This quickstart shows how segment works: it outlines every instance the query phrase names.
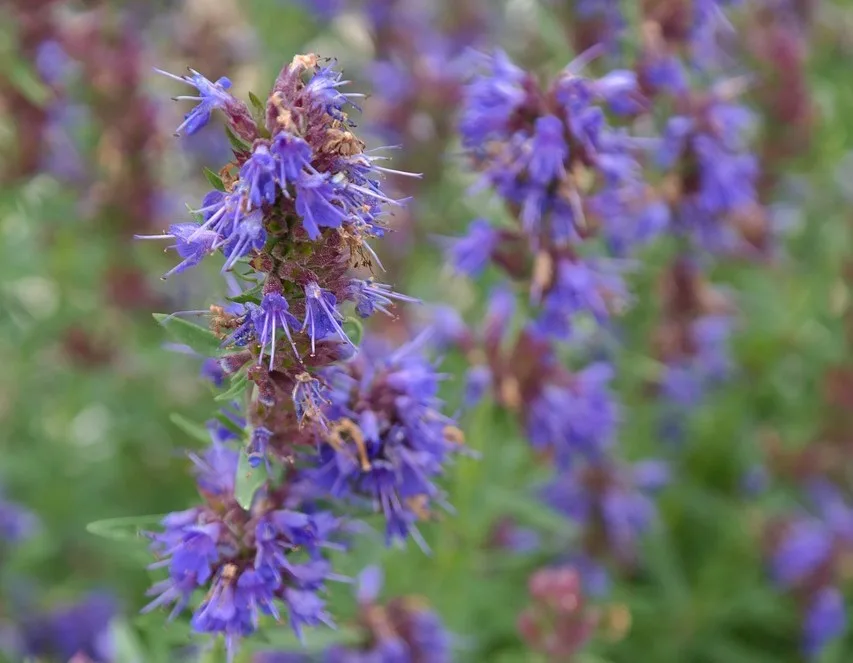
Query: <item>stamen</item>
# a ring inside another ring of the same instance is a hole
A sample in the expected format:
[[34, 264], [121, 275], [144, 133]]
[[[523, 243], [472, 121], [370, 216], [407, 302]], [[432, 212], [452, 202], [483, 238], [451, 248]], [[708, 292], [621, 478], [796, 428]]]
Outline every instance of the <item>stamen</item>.
[[367, 472], [371, 470], [372, 466], [369, 460], [367, 449], [362, 432], [356, 423], [350, 419], [344, 418], [337, 423], [330, 432], [328, 438], [329, 444], [338, 451], [347, 451], [341, 433], [346, 433], [354, 443], [356, 445], [358, 457], [362, 471]]

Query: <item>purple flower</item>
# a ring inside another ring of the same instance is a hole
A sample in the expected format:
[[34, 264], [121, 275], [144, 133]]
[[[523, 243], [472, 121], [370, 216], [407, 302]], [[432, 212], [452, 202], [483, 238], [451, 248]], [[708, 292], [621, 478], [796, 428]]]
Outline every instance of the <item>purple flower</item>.
[[721, 143], [708, 136], [700, 135], [695, 138], [693, 145], [699, 164], [701, 182], [697, 198], [697, 204], [700, 210], [709, 214], [718, 214], [735, 210], [754, 201], [756, 196], [755, 183], [759, 171], [757, 159], [752, 154], [732, 153]]
[[516, 308], [516, 300], [515, 295], [509, 287], [498, 286], [489, 293], [488, 304], [482, 327], [483, 338], [487, 346], [491, 348], [499, 346], [504, 338], [511, 324]]
[[174, 98], [178, 100], [190, 100], [199, 102], [197, 106], [185, 115], [184, 121], [175, 131], [176, 136], [184, 129], [188, 135], [194, 134], [207, 124], [213, 110], [225, 108], [234, 99], [227, 90], [232, 86], [231, 81], [225, 77], [219, 78], [216, 82], [212, 82], [193, 69], [189, 69], [191, 75], [178, 76], [155, 68], [157, 72], [176, 80], [187, 83], [197, 89], [199, 96], [179, 96]]
[[734, 36], [735, 30], [723, 11], [723, 5], [737, 4], [742, 0], [694, 0], [691, 28], [690, 42], [694, 64], [700, 68], [706, 69], [719, 65], [725, 52], [721, 44], [727, 37], [730, 41]]
[[341, 120], [345, 117], [342, 110], [346, 104], [351, 103], [350, 98], [364, 96], [356, 93], [343, 93], [338, 90], [339, 87], [349, 84], [349, 80], [342, 80], [342, 73], [335, 70], [330, 66], [318, 70], [307, 84], [304, 91], [309, 98], [312, 104], [321, 108], [332, 117]]
[[311, 147], [304, 140], [285, 131], [280, 131], [273, 140], [270, 151], [277, 161], [277, 174], [279, 186], [286, 192], [289, 184], [297, 182], [302, 176], [305, 169], [310, 167], [311, 161], [313, 155]]
[[642, 71], [645, 83], [654, 90], [677, 96], [686, 92], [688, 88], [688, 76], [680, 60], [676, 56], [666, 53], [649, 55], [642, 63]]
[[602, 39], [611, 47], [620, 32], [624, 29], [626, 22], [622, 12], [619, 0], [577, 0], [575, 8], [578, 18], [585, 20], [593, 20], [600, 21], [603, 25]]
[[441, 305], [437, 305], [429, 307], [429, 328], [431, 332], [430, 343], [439, 350], [450, 346], [462, 343], [470, 336], [470, 332], [464, 321], [457, 310], [451, 306]]
[[628, 298], [627, 292], [619, 272], [619, 265], [612, 263], [585, 261], [571, 261], [563, 260], [556, 266], [557, 274], [553, 285], [545, 297], [541, 316], [536, 325], [536, 330], [557, 338], [566, 338], [570, 336], [573, 318], [578, 314], [584, 313], [591, 314], [599, 324], [604, 324], [610, 316], [608, 301], [625, 302]]
[[231, 234], [234, 224], [238, 221], [245, 209], [246, 192], [239, 184], [232, 192], [227, 194], [216, 190], [209, 191], [202, 200], [202, 206], [193, 212], [202, 216], [203, 222], [198, 230], [213, 230], [219, 235], [224, 237]]
[[613, 368], [607, 363], [595, 363], [575, 375], [572, 383], [567, 385], [547, 384], [530, 406], [526, 416], [528, 433], [532, 444], [540, 448], [554, 447], [558, 461], [564, 463], [577, 454], [590, 458], [598, 458], [611, 445], [617, 424], [618, 408], [607, 386], [613, 375]]
[[808, 577], [830, 558], [833, 547], [832, 533], [819, 520], [800, 520], [791, 525], [783, 540], [775, 552], [772, 561], [773, 574], [777, 582], [787, 587], [794, 586]]
[[432, 501], [443, 502], [441, 493], [432, 480], [442, 472], [445, 461], [456, 448], [453, 421], [440, 414], [437, 392], [441, 377], [421, 353], [426, 337], [422, 337], [394, 351], [375, 340], [366, 342], [362, 352], [346, 364], [331, 369], [324, 376], [329, 387], [328, 394], [329, 405], [325, 409], [331, 427], [316, 457], [316, 468], [305, 471], [305, 484], [309, 490], [335, 497], [369, 501], [385, 514], [387, 540], [404, 539], [411, 532], [421, 546], [425, 545], [414, 527], [415, 520], [426, 515]]
[[[236, 473], [239, 455], [236, 451], [225, 445], [225, 441], [232, 438], [234, 433], [219, 424], [210, 429], [212, 437], [212, 445], [201, 455], [190, 454], [195, 467], [196, 480], [201, 490], [210, 495], [225, 498], [232, 496], [234, 489], [234, 478]], [[241, 419], [235, 422], [240, 427], [245, 426], [245, 421]], [[223, 429], [227, 432], [223, 435]]]
[[305, 316], [301, 331], [307, 331], [311, 340], [311, 348], [312, 356], [316, 351], [316, 341], [321, 340], [334, 333], [344, 342], [353, 345], [340, 323], [345, 319], [337, 310], [337, 300], [331, 292], [324, 290], [315, 282], [310, 282], [304, 287], [305, 299]]
[[90, 595], [78, 603], [60, 607], [46, 614], [25, 621], [22, 627], [22, 640], [26, 655], [51, 660], [71, 661], [76, 655], [81, 654], [94, 663], [112, 663], [117, 653], [110, 629], [110, 625], [117, 612], [117, 606], [114, 597], [101, 593], [95, 593]]
[[488, 264], [499, 241], [498, 231], [485, 219], [476, 219], [470, 223], [466, 236], [453, 241], [448, 250], [448, 259], [456, 270], [470, 277], [479, 275]]
[[643, 106], [638, 95], [639, 88], [636, 74], [629, 70], [613, 70], [594, 82], [595, 94], [606, 102], [614, 113], [628, 115], [642, 110]]
[[201, 364], [200, 374], [202, 378], [209, 381], [217, 388], [221, 387], [224, 383], [225, 375], [217, 359], [213, 358], [208, 358]]
[[261, 346], [261, 352], [258, 359], [259, 364], [263, 359], [264, 351], [268, 345], [270, 349], [270, 370], [272, 370], [275, 358], [276, 340], [276, 329], [281, 329], [287, 338], [296, 357], [299, 356], [291, 334], [291, 328], [296, 328], [299, 322], [289, 311], [289, 306], [286, 300], [280, 293], [271, 292], [263, 296], [260, 306], [251, 311], [251, 319], [257, 339]]
[[450, 637], [439, 616], [424, 606], [409, 601], [405, 598], [394, 600], [385, 607], [377, 604], [382, 584], [382, 572], [377, 566], [365, 568], [359, 576], [357, 587], [357, 598], [362, 611], [382, 618], [382, 620], [364, 620], [369, 630], [364, 635], [365, 645], [356, 649], [334, 646], [326, 651], [323, 659], [325, 663], [397, 662], [450, 663]]
[[651, 189], [641, 182], [630, 182], [624, 185], [606, 188], [588, 200], [588, 207], [598, 218], [602, 219], [602, 230], [611, 253], [618, 257], [626, 256], [633, 248], [643, 245], [658, 236], [670, 227], [670, 209], [668, 204], [651, 194]]
[[237, 567], [227, 566], [221, 569], [214, 580], [211, 591], [193, 615], [191, 623], [194, 630], [201, 633], [224, 634], [229, 663], [234, 660], [238, 639], [253, 632], [256, 628], [251, 607], [253, 603], [252, 588], [244, 589], [238, 584], [248, 572], [241, 575], [239, 579], [235, 578]]
[[210, 254], [215, 250], [219, 237], [216, 232], [204, 229], [194, 223], [170, 224], [169, 233], [161, 235], [134, 235], [138, 239], [160, 239], [169, 238], [175, 240], [175, 243], [166, 249], [175, 249], [183, 260], [164, 275], [164, 279], [174, 274], [182, 272], [199, 264], [204, 257]]
[[751, 112], [743, 106], [726, 100], [722, 92], [715, 92], [698, 116], [675, 116], [668, 121], [658, 153], [658, 159], [663, 167], [676, 169], [683, 182], [681, 198], [672, 222], [673, 229], [692, 238], [700, 248], [717, 252], [740, 249], [744, 239], [727, 223], [732, 213], [748, 209], [757, 204], [757, 182], [759, 171], [757, 157], [748, 151], [745, 138], [753, 121]]
[[[295, 510], [274, 510], [259, 516], [257, 520], [245, 518], [230, 495], [206, 493], [225, 504], [228, 508], [204, 506], [172, 514], [163, 520], [163, 532], [150, 534], [153, 550], [163, 557], [152, 567], [168, 567], [169, 577], [153, 586], [149, 593], [157, 597], [144, 611], [175, 602], [172, 618], [188, 604], [193, 593], [210, 585], [206, 598], [193, 613], [191, 623], [195, 631], [225, 635], [230, 661], [240, 638], [257, 630], [260, 613], [280, 617], [275, 601], [284, 599], [291, 611], [291, 622], [298, 635], [302, 626], [327, 620], [316, 592], [322, 590], [326, 579], [340, 579], [330, 573], [330, 565], [321, 556], [321, 549], [332, 546], [328, 539], [338, 526], [338, 520], [323, 512], [309, 515]], [[253, 457], [262, 454], [268, 431], [257, 426], [251, 442]], [[294, 563], [289, 554], [297, 549], [305, 551], [311, 560], [307, 563]], [[246, 545], [255, 547], [254, 561], [247, 562]], [[221, 469], [228, 472], [233, 483], [235, 460], [231, 467]], [[255, 521], [254, 531], [246, 531]], [[270, 507], [264, 502], [259, 508]]]
[[603, 523], [611, 550], [621, 560], [631, 560], [636, 552], [637, 538], [649, 528], [657, 513], [651, 496], [669, 482], [668, 466], [660, 461], [645, 461], [630, 467], [619, 467], [608, 462], [590, 465], [579, 465], [560, 471], [554, 481], [547, 485], [543, 492], [544, 502], [583, 526], [594, 526], [594, 521]]
[[526, 95], [523, 85], [525, 78], [524, 72], [513, 64], [504, 52], [498, 50], [494, 55], [486, 60], [489, 72], [476, 76], [467, 86], [460, 125], [463, 142], [467, 147], [481, 147], [488, 139], [506, 137], [510, 120], [512, 116], [525, 99]]
[[284, 597], [287, 604], [291, 628], [301, 640], [303, 627], [314, 627], [322, 624], [332, 627], [334, 626], [331, 617], [325, 609], [325, 602], [313, 591], [291, 589], [287, 588]]
[[70, 68], [71, 62], [70, 58], [58, 41], [51, 39], [40, 44], [37, 49], [35, 56], [35, 65], [38, 72], [42, 79], [49, 85], [55, 86], [63, 82]]
[[464, 399], [463, 400], [465, 407], [469, 408], [474, 406], [481, 401], [485, 394], [491, 384], [493, 378], [491, 370], [486, 365], [478, 365], [470, 368], [466, 374], [465, 383]]
[[833, 587], [824, 587], [817, 594], [809, 605], [803, 625], [803, 653], [811, 660], [816, 659], [821, 653], [828, 642], [838, 637], [846, 630], [846, 611], [844, 599], [839, 590]]
[[417, 303], [419, 300], [393, 291], [390, 285], [378, 283], [371, 278], [366, 280], [356, 279], [351, 280], [347, 289], [347, 297], [355, 302], [357, 314], [363, 318], [369, 318], [377, 309], [389, 316], [394, 317], [389, 308], [394, 306], [394, 300], [412, 303]]
[[[298, 4], [315, 15], [317, 17], [324, 20], [330, 20], [334, 18], [344, 9], [345, 5], [343, 0], [297, 0]], [[273, 663], [273, 661], [263, 661], [263, 663]], [[280, 663], [284, 663], [283, 659]]]
[[250, 466], [256, 467], [262, 462], [266, 462], [269, 470], [269, 462], [267, 458], [267, 447], [272, 436], [272, 431], [262, 426], [255, 428], [252, 433], [248, 450], [248, 458]]
[[175, 603], [170, 619], [174, 618], [188, 603], [193, 591], [205, 585], [213, 573], [213, 568], [220, 556], [218, 545], [222, 529], [218, 523], [200, 524], [201, 511], [196, 508], [171, 514], [162, 521], [164, 532], [151, 534], [153, 551], [164, 558], [150, 567], [157, 568], [168, 565], [170, 578], [157, 583], [150, 589], [148, 594], [155, 597], [142, 611], [147, 612], [164, 605]]
[[0, 496], [0, 544], [9, 543], [13, 544], [21, 542], [33, 535], [38, 527], [38, 520], [35, 515], [26, 509], [12, 502], [7, 501]]
[[544, 187], [565, 176], [565, 170], [564, 163], [569, 155], [569, 149], [564, 136], [565, 129], [563, 123], [556, 117], [552, 115], [547, 115], [537, 119], [535, 125], [535, 131], [531, 145], [531, 153], [528, 165], [528, 171], [533, 182]]
[[251, 156], [242, 166], [239, 174], [241, 182], [247, 187], [247, 197], [252, 206], [259, 208], [264, 202], [271, 204], [275, 202], [277, 192], [275, 180], [275, 176], [280, 166], [270, 152], [269, 148], [263, 144], [259, 144], [255, 148]]
[[267, 238], [267, 234], [264, 225], [264, 219], [262, 210], [258, 209], [251, 212], [236, 223], [223, 248], [223, 253], [228, 257], [223, 266], [223, 272], [232, 269], [239, 259], [254, 251], [259, 251], [263, 248]]
[[302, 224], [310, 239], [315, 240], [320, 236], [320, 227], [328, 227], [335, 228], [340, 227], [347, 216], [346, 210], [334, 203], [340, 202], [340, 198], [327, 178], [318, 174], [310, 174], [303, 171], [296, 183], [296, 210], [302, 220]]
[[689, 362], [672, 362], [664, 366], [660, 379], [661, 394], [667, 402], [680, 408], [694, 408], [701, 403], [705, 392], [705, 386], [701, 374], [695, 370], [695, 366]]

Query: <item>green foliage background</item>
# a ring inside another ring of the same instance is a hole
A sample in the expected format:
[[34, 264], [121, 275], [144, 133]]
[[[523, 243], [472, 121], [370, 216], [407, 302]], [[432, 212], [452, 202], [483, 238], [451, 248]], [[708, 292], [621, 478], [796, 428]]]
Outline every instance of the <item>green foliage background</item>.
[[[760, 431], [775, 429], [792, 448], [807, 443], [822, 423], [821, 378], [826, 367], [846, 360], [841, 317], [851, 300], [840, 277], [842, 261], [851, 257], [853, 167], [838, 168], [853, 146], [853, 13], [848, 2], [825, 3], [824, 10], [844, 19], [819, 23], [812, 40], [811, 85], [820, 116], [811, 151], [792, 166], [777, 196], [796, 213], [785, 256], [774, 264], [721, 265], [715, 280], [731, 285], [742, 314], [735, 345], [739, 376], [713, 395], [689, 423], [686, 446], [677, 454], [662, 447], [655, 428], [655, 409], [642, 394], [642, 383], [653, 368], [647, 356], [649, 332], [655, 314], [654, 285], [668, 247], [655, 247], [634, 283], [638, 301], [626, 320], [627, 340], [619, 356], [620, 392], [626, 404], [620, 442], [629, 458], [668, 454], [674, 465], [674, 481], [660, 499], [661, 519], [644, 544], [645, 569], [616, 584], [610, 603], [628, 608], [631, 629], [616, 641], [603, 628], [579, 663], [797, 663], [798, 620], [793, 602], [776, 592], [766, 578], [760, 545], [760, 519], [796, 505], [796, 494], [781, 485], [754, 502], [741, 494], [740, 477], [759, 457]], [[124, 601], [126, 619], [118, 624], [123, 661], [174, 661], [171, 647], [190, 641], [185, 623], [164, 630], [162, 613], [137, 618], [150, 579], [144, 545], [133, 534], [142, 521], [109, 527], [110, 539], [86, 531], [89, 523], [109, 518], [144, 516], [185, 508], [195, 499], [182, 449], [199, 444], [169, 418], [174, 412], [190, 421], [204, 421], [215, 409], [212, 392], [197, 378], [199, 360], [165, 351], [165, 334], [146, 311], [120, 311], [104, 303], [104, 272], [114, 255], [145, 266], [154, 284], [167, 263], [150, 245], [135, 245], [81, 216], [76, 196], [45, 175], [0, 192], [0, 476], [7, 494], [37, 512], [43, 523], [40, 535], [0, 561], [3, 589], [31, 581], [33, 601], [47, 606], [97, 587], [109, 588]], [[460, 459], [445, 481], [457, 513], [421, 528], [434, 553], [427, 557], [415, 546], [391, 551], [369, 537], [338, 561], [341, 571], [354, 574], [367, 563], [380, 562], [386, 570], [386, 595], [424, 594], [458, 636], [457, 661], [492, 663], [536, 661], [515, 634], [515, 618], [527, 602], [526, 581], [533, 569], [572, 551], [572, 528], [537, 504], [528, 489], [547, 472], [536, 465], [514, 421], [487, 403], [462, 418], [469, 444], [481, 457]], [[401, 287], [424, 300], [450, 302], [476, 317], [485, 289], [451, 279], [429, 234], [458, 234], [473, 216], [501, 213], [488, 197], [468, 200], [464, 190], [473, 177], [453, 155], [415, 203], [421, 235]], [[357, 79], [364, 63], [344, 22], [323, 28], [298, 9], [278, 0], [253, 0], [241, 6], [259, 41], [259, 80], [267, 82], [293, 53], [309, 50], [336, 56], [348, 75]], [[486, 544], [492, 524], [507, 514], [543, 533], [542, 549], [525, 556], [491, 549]], [[197, 308], [199, 298], [211, 303], [219, 286], [215, 268], [179, 283], [154, 286], [172, 308]], [[112, 362], [99, 367], [74, 365], [61, 348], [69, 327], [81, 327], [115, 353]], [[540, 10], [541, 71], [553, 72], [572, 57], [564, 38]], [[448, 357], [448, 402], [457, 404], [464, 365], [459, 357]], [[347, 586], [332, 590], [333, 611], [345, 626], [354, 607]], [[823, 663], [853, 661], [853, 632], [828, 650]], [[293, 646], [286, 628], [271, 624], [263, 630], [268, 646]], [[2, 66], [27, 68], [5, 49]], [[317, 634], [308, 640], [318, 646], [332, 634]], [[228, 74], [187, 63], [212, 76]], [[506, 49], [521, 46], [507, 34]]]

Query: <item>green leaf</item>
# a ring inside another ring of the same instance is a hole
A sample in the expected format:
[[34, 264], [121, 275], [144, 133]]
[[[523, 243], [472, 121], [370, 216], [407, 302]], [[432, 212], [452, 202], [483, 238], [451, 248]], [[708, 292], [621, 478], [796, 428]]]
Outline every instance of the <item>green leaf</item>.
[[263, 117], [266, 111], [265, 105], [251, 90], [248, 94], [249, 99], [258, 116]]
[[515, 490], [499, 487], [492, 487], [485, 492], [484, 498], [486, 503], [499, 508], [507, 513], [516, 517], [523, 522], [553, 533], [567, 535], [573, 533], [575, 528], [563, 517], [545, 506], [540, 501], [531, 499]]
[[248, 377], [247, 373], [243, 372], [232, 377], [230, 387], [224, 392], [216, 396], [214, 400], [218, 402], [229, 401], [239, 398], [245, 392], [248, 382]]
[[121, 619], [115, 619], [110, 626], [110, 632], [115, 654], [115, 660], [125, 663], [143, 663], [149, 660], [145, 655], [142, 644], [138, 636], [125, 620]]
[[248, 455], [245, 450], [241, 452], [236, 472], [235, 483], [235, 498], [240, 506], [244, 509], [248, 510], [251, 506], [255, 492], [267, 481], [266, 465], [262, 463], [254, 469], [249, 463]]
[[247, 432], [222, 412], [218, 412], [214, 418], [230, 431], [242, 439]]
[[348, 316], [343, 323], [343, 328], [349, 338], [355, 346], [359, 346], [364, 334], [364, 327], [362, 323], [358, 318], [350, 317]]
[[8, 77], [13, 87], [17, 89], [28, 101], [38, 106], [44, 106], [47, 102], [50, 96], [50, 91], [37, 76], [31, 67], [22, 61], [14, 61], [8, 68]]
[[177, 413], [172, 413], [169, 417], [172, 422], [179, 428], [191, 437], [205, 444], [210, 444], [210, 434], [204, 425], [192, 421]]
[[313, 654], [321, 652], [336, 644], [355, 645], [361, 642], [363, 635], [359, 629], [344, 626], [334, 629], [321, 627], [304, 629], [302, 640], [298, 639], [290, 629], [286, 629], [277, 625], [272, 627], [262, 627], [257, 631], [258, 639], [264, 643], [257, 648], [264, 649], [272, 646], [278, 649], [300, 651]]
[[235, 303], [239, 303], [244, 304], [249, 302], [258, 304], [260, 302], [264, 284], [259, 284], [235, 297], [226, 297], [226, 299]]
[[204, 167], [203, 171], [206, 178], [213, 188], [221, 192], [225, 192], [226, 188], [220, 176], [209, 168]]
[[141, 541], [140, 533], [147, 527], [157, 526], [167, 514], [159, 514], [151, 515], [124, 517], [105, 519], [92, 522], [87, 525], [86, 529], [90, 534], [115, 541]]
[[205, 356], [215, 356], [221, 352], [221, 341], [212, 331], [173, 315], [154, 313], [154, 317], [167, 331], [175, 340], [190, 347], [197, 352]]
[[250, 150], [250, 146], [238, 136], [233, 131], [227, 124], [225, 127], [226, 134], [231, 145], [237, 152], [246, 152]]

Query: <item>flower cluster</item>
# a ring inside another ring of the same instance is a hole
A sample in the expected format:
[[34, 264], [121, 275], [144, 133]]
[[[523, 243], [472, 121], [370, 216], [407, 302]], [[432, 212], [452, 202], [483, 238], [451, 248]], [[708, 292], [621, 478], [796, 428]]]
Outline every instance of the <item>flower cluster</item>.
[[728, 351], [728, 341], [733, 325], [733, 310], [726, 296], [704, 279], [695, 262], [681, 256], [669, 265], [661, 281], [661, 317], [654, 335], [655, 354], [662, 364], [662, 370], [657, 382], [668, 411], [664, 429], [671, 435], [678, 435], [683, 414], [699, 405], [707, 388], [727, 377], [731, 371], [731, 361]]
[[[334, 510], [365, 505], [385, 515], [389, 539], [420, 538], [413, 522], [429, 516], [430, 503], [442, 497], [433, 482], [462, 438], [451, 419], [441, 415], [437, 389], [441, 377], [423, 355], [423, 342], [417, 340], [395, 351], [368, 340], [359, 352], [357, 319], [348, 316], [346, 306], [359, 318], [378, 311], [391, 316], [395, 301], [415, 301], [352, 269], [382, 267], [369, 242], [384, 235], [385, 208], [401, 205], [382, 191], [383, 168], [354, 134], [347, 114], [353, 94], [341, 91], [347, 80], [315, 55], [299, 55], [281, 69], [265, 104], [252, 95], [251, 107], [231, 95], [227, 77], [212, 82], [195, 71], [176, 79], [197, 89], [197, 95], [177, 98], [196, 101], [177, 131], [197, 133], [217, 110], [224, 114], [235, 160], [207, 177], [215, 187], [192, 213], [194, 220], [171, 225], [168, 233], [146, 239], [170, 238], [180, 260], [165, 276], [183, 273], [217, 251], [224, 256], [222, 269], [233, 285], [242, 279], [249, 287], [232, 289], [228, 304], [204, 312], [222, 349], [217, 366], [206, 363], [204, 374], [246, 396], [209, 425], [213, 442], [208, 452], [193, 457], [203, 505], [165, 517], [162, 532], [152, 534], [152, 547], [169, 576], [150, 590], [155, 597], [148, 609], [174, 603], [173, 616], [185, 608], [198, 588], [207, 596], [194, 610], [191, 625], [199, 633], [224, 634], [231, 657], [240, 638], [256, 631], [264, 614], [279, 619], [285, 611], [294, 631], [332, 622], [321, 597], [326, 581], [337, 578], [324, 555], [343, 531]], [[247, 495], [241, 487], [243, 472], [261, 479]]]
[[[842, 634], [846, 623], [847, 613], [841, 590], [849, 579], [848, 563], [853, 553], [853, 509], [850, 505], [850, 483], [846, 460], [849, 452], [849, 434], [853, 409], [853, 371], [847, 361], [837, 365], [830, 365], [824, 372], [821, 389], [823, 406], [819, 415], [821, 427], [804, 446], [792, 446], [780, 433], [770, 432], [764, 438], [765, 463], [753, 469], [753, 473], [772, 477], [775, 484], [786, 483], [800, 489], [805, 495], [805, 507], [770, 518], [766, 524], [766, 550], [770, 573], [777, 586], [793, 595], [802, 616], [801, 648], [809, 660], [818, 659], [827, 644]], [[847, 318], [844, 325], [845, 348], [853, 347], [853, 319]], [[848, 261], [844, 273], [844, 283], [853, 281], [853, 264]]]
[[[26, 660], [32, 657], [42, 660], [73, 661], [79, 660], [91, 663], [112, 663], [116, 654], [110, 624], [117, 612], [116, 600], [106, 593], [93, 593], [74, 603], [60, 604], [47, 609], [34, 609], [29, 598], [12, 594], [7, 609], [0, 616], [0, 655], [7, 656], [9, 660]], [[0, 553], [7, 554], [12, 547], [35, 535], [39, 523], [35, 514], [15, 503], [7, 500], [0, 495]], [[17, 576], [21, 588], [28, 588], [28, 582]]]
[[[5, 159], [0, 174], [4, 181], [22, 180], [40, 171], [42, 165], [41, 161], [49, 144], [50, 117], [46, 109], [16, 84], [12, 75], [4, 71], [0, 79], [0, 91], [3, 95], [7, 121], [14, 127], [13, 134], [17, 142], [9, 158]], [[54, 41], [58, 27], [49, 6], [55, 2], [30, 3], [25, 0], [16, 0], [7, 5], [6, 18], [15, 29], [17, 46], [21, 56], [40, 67], [37, 59], [43, 44]]]
[[[468, 395], [475, 400], [491, 385], [496, 402], [520, 416], [532, 447], [553, 460], [558, 475], [548, 502], [582, 524], [587, 542], [600, 541], [592, 553], [608, 553], [619, 562], [631, 560], [635, 536], [652, 522], [651, 502], [623, 476], [616, 443], [620, 409], [609, 387], [615, 369], [598, 347], [600, 358], [572, 371], [567, 367], [567, 352], [597, 343], [584, 331], [592, 327], [613, 329], [612, 317], [630, 301], [623, 279], [628, 251], [665, 229], [669, 215], [645, 191], [640, 160], [646, 150], [644, 141], [632, 138], [624, 128], [610, 124], [608, 116], [627, 121], [647, 107], [634, 73], [618, 69], [597, 80], [580, 74], [599, 49], [593, 49], [569, 64], [546, 89], [500, 52], [487, 60], [485, 70], [467, 86], [461, 121], [462, 139], [487, 184], [503, 199], [517, 226], [500, 228], [480, 218], [472, 223], [467, 236], [449, 244], [448, 257], [458, 271], [475, 277], [493, 263], [527, 292], [524, 305], [532, 318], [517, 332], [511, 331], [518, 298], [510, 288], [501, 286], [492, 293], [481, 330], [475, 332], [461, 326], [452, 335], [471, 360]], [[597, 537], [601, 512], [607, 512], [612, 536]], [[599, 237], [610, 250], [609, 255], [590, 255]]]
[[21, 627], [20, 642], [21, 649], [18, 653], [24, 657], [32, 656], [42, 660], [73, 661], [84, 661], [94, 663], [109, 663], [116, 660], [117, 650], [110, 627], [117, 610], [115, 599], [105, 594], [93, 593], [77, 603], [59, 606], [48, 612], [25, 618]]
[[30, 537], [38, 527], [38, 521], [35, 515], [25, 508], [16, 503], [6, 500], [0, 491], [0, 544], [16, 544]]
[[434, 479], [442, 470], [448, 456], [457, 451], [463, 440], [462, 433], [450, 418], [441, 414], [437, 392], [441, 377], [420, 352], [426, 337], [422, 336], [395, 350], [377, 339], [365, 345], [358, 356], [345, 364], [330, 367], [321, 374], [329, 389], [325, 393], [329, 405], [323, 410], [324, 417], [332, 421], [325, 445], [321, 448], [318, 468], [305, 471], [306, 490], [335, 497], [350, 496], [372, 502], [385, 516], [388, 541], [414, 536], [422, 546], [426, 545], [412, 524], [421, 518], [429, 518], [432, 503], [444, 504], [442, 493], [434, 484]]
[[404, 171], [415, 171], [423, 176], [411, 177], [405, 172], [393, 172], [388, 183], [397, 194], [412, 197], [416, 203], [395, 216], [393, 220], [392, 252], [388, 260], [388, 269], [393, 274], [401, 270], [405, 254], [421, 236], [415, 218], [419, 211], [417, 205], [422, 193], [437, 182], [444, 166], [446, 152], [455, 137], [453, 117], [461, 102], [463, 84], [468, 68], [468, 49], [484, 42], [495, 11], [482, 0], [440, 0], [430, 3], [415, 3], [396, 0], [340, 0], [334, 3], [308, 3], [315, 14], [328, 19], [345, 9], [357, 15], [364, 21], [371, 43], [371, 55], [362, 75], [371, 82], [373, 93], [363, 102], [370, 122], [366, 129], [383, 140], [401, 146], [399, 161]]
[[545, 654], [552, 660], [569, 660], [579, 651], [593, 635], [599, 620], [597, 611], [589, 607], [582, 591], [581, 578], [577, 570], [571, 567], [540, 568], [529, 580], [528, 590], [533, 603], [519, 615], [518, 628], [525, 641], [533, 650]]
[[774, 579], [782, 588], [793, 591], [799, 602], [803, 613], [802, 647], [804, 655], [810, 659], [816, 658], [829, 641], [839, 636], [845, 628], [847, 617], [843, 598], [836, 585], [844, 576], [844, 561], [853, 551], [853, 511], [845, 498], [835, 486], [824, 480], [813, 480], [807, 489], [815, 513], [803, 512], [781, 522], [776, 535], [771, 560], [771, 569]]
[[[361, 642], [356, 646], [335, 645], [327, 649], [321, 656], [322, 663], [413, 663], [417, 662], [444, 663], [450, 661], [451, 638], [440, 619], [423, 601], [416, 597], [400, 597], [382, 605], [378, 601], [382, 583], [382, 573], [378, 567], [367, 567], [358, 578], [357, 596], [359, 609], [359, 635]], [[312, 659], [305, 655], [282, 652], [263, 652], [254, 657], [254, 663], [309, 663]]]
[[[322, 556], [323, 549], [333, 546], [328, 540], [338, 527], [337, 521], [330, 513], [300, 511], [290, 507], [288, 500], [270, 490], [267, 494], [258, 494], [248, 510], [240, 506], [234, 493], [239, 453], [225, 444], [237, 435], [215, 422], [210, 425], [213, 444], [204, 455], [194, 457], [198, 487], [205, 501], [204, 505], [168, 515], [162, 522], [163, 532], [151, 534], [153, 551], [162, 558], [151, 568], [168, 567], [168, 578], [151, 587], [150, 594], [156, 597], [145, 609], [174, 604], [172, 616], [177, 615], [189, 602], [194, 590], [210, 587], [205, 600], [195, 609], [192, 619], [193, 628], [200, 633], [223, 633], [232, 656], [239, 636], [249, 635], [257, 629], [261, 613], [280, 619], [279, 603], [287, 607], [291, 626], [297, 634], [303, 627], [332, 622], [318, 593], [332, 575], [329, 564]], [[297, 561], [300, 552], [306, 559]]]
[[[636, 72], [645, 95], [668, 110], [654, 158], [658, 181], [651, 194], [661, 207], [668, 234], [676, 239], [677, 252], [662, 271], [661, 318], [654, 335], [655, 355], [663, 363], [657, 382], [665, 406], [664, 435], [678, 435], [684, 413], [699, 403], [706, 387], [731, 374], [728, 342], [736, 313], [727, 298], [702, 274], [720, 260], [734, 257], [762, 259], [774, 248], [768, 215], [759, 197], [761, 169], [752, 148], [757, 118], [740, 99], [746, 87], [747, 78], [725, 74], [726, 54], [732, 49], [728, 39], [733, 30], [724, 10], [730, 2], [696, 2], [689, 14], [644, 5], [645, 20]], [[699, 72], [688, 63], [700, 64]]]
[[573, 3], [553, 2], [555, 12], [562, 23], [574, 46], [577, 51], [582, 51], [599, 44], [605, 45], [609, 51], [615, 51], [618, 45], [618, 39], [623, 33], [627, 23], [622, 11], [619, 0], [578, 0]]

